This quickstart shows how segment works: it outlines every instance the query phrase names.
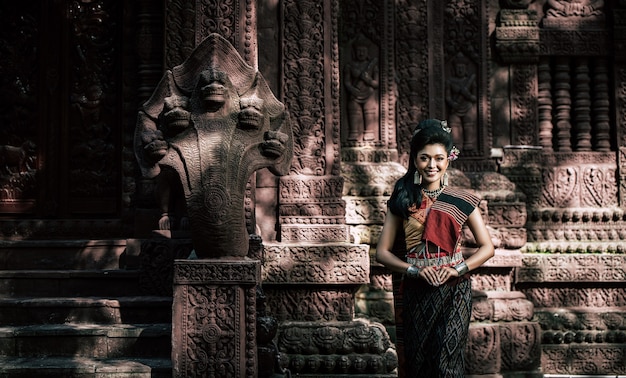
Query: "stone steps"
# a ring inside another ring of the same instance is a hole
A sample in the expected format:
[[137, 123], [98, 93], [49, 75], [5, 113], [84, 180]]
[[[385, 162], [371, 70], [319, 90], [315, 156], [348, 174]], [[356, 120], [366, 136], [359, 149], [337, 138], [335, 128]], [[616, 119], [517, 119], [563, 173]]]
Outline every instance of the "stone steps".
[[[136, 241], [118, 240], [27, 240], [23, 241], [0, 241], [0, 377], [92, 377], [105, 378], [171, 377], [172, 296], [152, 290], [152, 276], [144, 274], [139, 269], [140, 242]], [[162, 273], [150, 271], [153, 276]]]
[[71, 324], [90, 323], [98, 324], [153, 323], [171, 323], [172, 297], [146, 296], [132, 296], [130, 297], [52, 297], [34, 298], [30, 297], [20, 298], [0, 298], [0, 325], [56, 324]]
[[125, 377], [142, 378], [169, 378], [173, 375], [170, 358], [117, 359], [99, 359], [80, 357], [54, 357], [32, 358], [10, 357], [0, 357], [0, 378], [10, 377], [15, 378], [52, 377], [65, 378], [69, 377], [117, 378]]
[[107, 270], [124, 268], [128, 264], [127, 241], [118, 239], [110, 240], [24, 240], [14, 241], [0, 240], [0, 270]]
[[129, 296], [142, 295], [139, 283], [139, 272], [135, 270], [123, 270], [119, 269], [105, 270], [92, 269], [89, 270], [0, 270], [0, 298], [31, 297], [41, 298], [45, 297], [110, 296]]
[[103, 359], [134, 358], [168, 358], [171, 354], [171, 324], [160, 324], [117, 324], [113, 325], [93, 324], [54, 324], [15, 326], [8, 326], [0, 327], [0, 356], [5, 357], [36, 358], [47, 357], [81, 357]]

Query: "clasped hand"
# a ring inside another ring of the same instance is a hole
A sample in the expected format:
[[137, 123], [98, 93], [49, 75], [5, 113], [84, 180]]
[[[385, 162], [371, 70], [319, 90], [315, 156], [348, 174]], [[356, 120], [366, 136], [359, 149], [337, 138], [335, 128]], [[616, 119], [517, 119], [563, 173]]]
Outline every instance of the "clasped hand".
[[437, 267], [426, 267], [422, 269], [421, 268], [419, 276], [431, 285], [434, 286], [439, 286], [443, 284], [451, 278], [458, 277], [458, 272], [454, 268], [448, 267], [441, 268]]

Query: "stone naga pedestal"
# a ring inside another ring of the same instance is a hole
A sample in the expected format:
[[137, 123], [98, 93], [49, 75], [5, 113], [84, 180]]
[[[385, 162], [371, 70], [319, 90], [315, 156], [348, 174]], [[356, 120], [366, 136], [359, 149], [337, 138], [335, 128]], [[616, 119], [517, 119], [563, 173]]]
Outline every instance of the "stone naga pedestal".
[[188, 219], [193, 247], [197, 260], [176, 260], [174, 264], [174, 290], [172, 355], [173, 375], [177, 377], [205, 376], [214, 377], [256, 377], [258, 370], [256, 335], [256, 292], [261, 279], [259, 256], [249, 255], [250, 245], [244, 210], [246, 187], [251, 176], [257, 169], [266, 168], [278, 176], [288, 173], [293, 153], [293, 138], [288, 115], [283, 104], [275, 98], [260, 73], [244, 61], [232, 45], [218, 34], [211, 34], [197, 46], [186, 61], [165, 73], [152, 96], [140, 109], [135, 132], [135, 153], [144, 177], [155, 178], [158, 203], [162, 212], [158, 227], [161, 235], [170, 235], [174, 221], [173, 211], [181, 212], [176, 216]]

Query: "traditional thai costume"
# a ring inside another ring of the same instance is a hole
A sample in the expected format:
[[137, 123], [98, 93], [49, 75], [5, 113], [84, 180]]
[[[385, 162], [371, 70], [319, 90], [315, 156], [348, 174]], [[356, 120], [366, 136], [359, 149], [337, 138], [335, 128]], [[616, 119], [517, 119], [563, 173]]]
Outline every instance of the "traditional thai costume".
[[[449, 280], [440, 286], [432, 286], [422, 279], [395, 276], [394, 283], [394, 293], [398, 355], [406, 377], [464, 377], [464, 349], [467, 341], [472, 302], [470, 281], [464, 276]], [[462, 227], [473, 210], [478, 206], [479, 198], [464, 190], [446, 187], [435, 200], [424, 194], [420, 208], [409, 208], [410, 216], [404, 222], [404, 232], [405, 254], [402, 258], [421, 269], [427, 266], [444, 267], [452, 267], [464, 261], [461, 249], [461, 235]]]

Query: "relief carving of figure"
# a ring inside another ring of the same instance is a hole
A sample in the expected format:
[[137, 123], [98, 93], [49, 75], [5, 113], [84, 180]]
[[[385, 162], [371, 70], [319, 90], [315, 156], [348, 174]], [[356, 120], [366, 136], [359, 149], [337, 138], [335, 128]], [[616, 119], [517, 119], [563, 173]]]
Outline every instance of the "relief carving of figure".
[[379, 74], [378, 59], [375, 57], [370, 57], [370, 49], [371, 43], [362, 36], [358, 36], [353, 43], [352, 48], [352, 59], [344, 68], [344, 79], [347, 92], [347, 105], [349, 126], [348, 141], [371, 141], [376, 139], [379, 120], [379, 98], [378, 94], [379, 82]]
[[548, 0], [547, 3], [548, 7], [547, 16], [558, 17], [585, 17], [602, 15], [604, 4], [604, 0]]
[[446, 81], [445, 92], [448, 116], [447, 117], [448, 122], [454, 142], [461, 151], [468, 151], [476, 149], [477, 137], [477, 116], [476, 75], [470, 71], [470, 61], [466, 58], [464, 54], [460, 53], [453, 59], [451, 76]]
[[34, 168], [33, 163], [36, 151], [36, 146], [33, 141], [27, 140], [20, 146], [4, 145], [0, 145], [0, 174], [13, 175], [13, 174], [27, 172]]
[[185, 62], [166, 72], [152, 96], [139, 110], [135, 136], [135, 153], [144, 177], [156, 178], [158, 201], [162, 215], [158, 225], [159, 229], [171, 229], [173, 225], [172, 208], [176, 208], [176, 198], [183, 197], [184, 207], [178, 210], [184, 228], [188, 219], [195, 253], [199, 258], [244, 257], [248, 254], [249, 236], [246, 229], [244, 209], [245, 189], [252, 173], [261, 168], [267, 168], [276, 175], [288, 174], [293, 153], [293, 138], [288, 114], [283, 104], [275, 98], [261, 74], [245, 62], [230, 43], [217, 34], [211, 34], [194, 50]]

